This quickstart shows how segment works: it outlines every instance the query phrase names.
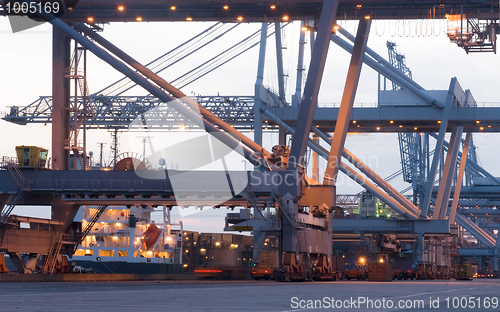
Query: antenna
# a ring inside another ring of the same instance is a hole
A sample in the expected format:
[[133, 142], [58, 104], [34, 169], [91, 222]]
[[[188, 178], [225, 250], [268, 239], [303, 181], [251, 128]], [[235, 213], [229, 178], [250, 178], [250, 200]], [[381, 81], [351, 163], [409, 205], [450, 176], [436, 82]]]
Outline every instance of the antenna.
[[105, 144], [108, 144], [106, 143], [98, 142], [100, 151], [99, 162], [98, 166], [103, 167], [103, 148]]
[[152, 136], [138, 136], [135, 138], [142, 138], [143, 150], [143, 154], [142, 154], [144, 159], [146, 159], [146, 143], [150, 143], [151, 152], [154, 153], [151, 143], [150, 138], [155, 138]]

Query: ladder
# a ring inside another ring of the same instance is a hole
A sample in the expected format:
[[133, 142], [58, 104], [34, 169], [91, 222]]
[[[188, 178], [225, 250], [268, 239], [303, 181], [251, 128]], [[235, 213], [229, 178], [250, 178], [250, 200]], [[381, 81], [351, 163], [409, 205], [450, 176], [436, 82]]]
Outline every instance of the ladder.
[[102, 205], [98, 207], [98, 208], [91, 217], [86, 226], [82, 231], [81, 237], [80, 238], [75, 246], [74, 250], [76, 251], [76, 250], [78, 246], [85, 238], [90, 232], [95, 224], [107, 208], [107, 205]]
[[19, 189], [17, 193], [15, 194], [13, 199], [10, 204], [7, 204], [6, 206], [1, 209], [0, 218], [0, 241], [3, 242], [3, 238], [5, 233], [9, 226], [8, 222], [7, 222], [10, 215], [19, 200], [22, 196], [23, 194], [23, 190]]
[[42, 269], [43, 273], [48, 274], [49, 274], [53, 273], [57, 260], [60, 251], [63, 243], [62, 238], [62, 234], [59, 233], [55, 234], [55, 235], [53, 240], [49, 251], [46, 258]]
[[8, 170], [14, 178], [16, 182], [20, 187], [20, 188], [24, 188], [25, 184], [25, 180], [17, 165], [13, 163], [9, 162], [7, 165], [7, 168]]

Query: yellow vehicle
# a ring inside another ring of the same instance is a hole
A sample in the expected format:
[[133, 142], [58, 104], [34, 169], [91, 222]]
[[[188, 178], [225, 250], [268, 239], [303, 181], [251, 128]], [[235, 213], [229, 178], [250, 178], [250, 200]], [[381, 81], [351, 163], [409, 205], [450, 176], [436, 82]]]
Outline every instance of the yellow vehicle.
[[32, 146], [16, 146], [16, 152], [18, 159], [18, 163], [20, 167], [45, 167], [47, 162], [48, 150], [40, 147]]
[[477, 277], [477, 266], [469, 264], [470, 263], [458, 263], [460, 264], [456, 264], [456, 275], [455, 279], [458, 280], [471, 280], [475, 277]]

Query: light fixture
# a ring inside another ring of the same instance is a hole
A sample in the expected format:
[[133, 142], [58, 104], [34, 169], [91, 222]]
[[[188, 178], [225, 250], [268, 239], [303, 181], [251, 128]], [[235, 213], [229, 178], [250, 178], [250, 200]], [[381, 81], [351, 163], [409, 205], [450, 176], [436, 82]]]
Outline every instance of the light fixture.
[[307, 26], [303, 26], [302, 29], [302, 31], [307, 32], [308, 31], [308, 27]]
[[380, 127], [375, 128], [378, 130], [380, 130]]
[[223, 8], [224, 10], [228, 10], [230, 8], [228, 7], [230, 6], [227, 5], [223, 6]]
[[475, 122], [478, 124], [481, 122], [478, 120]]
[[239, 21], [243, 21], [243, 17], [242, 16], [238, 16], [237, 19]]
[[354, 123], [352, 124], [356, 124], [356, 120], [351, 121]]
[[93, 22], [94, 20], [94, 18], [92, 17], [88, 17], [87, 20], [89, 22]]
[[415, 127], [414, 126], [414, 130], [417, 130], [419, 128]]
[[366, 17], [365, 15], [365, 19], [368, 20], [371, 18], [368, 14]]
[[363, 6], [361, 4], [357, 4], [356, 6], [357, 8], [361, 8]]
[[440, 124], [441, 124], [441, 120], [438, 120], [437, 123]]
[[319, 128], [319, 125], [316, 125], [316, 128]]
[[393, 124], [395, 122], [392, 120], [391, 119], [390, 124]]
[[336, 23], [333, 28], [334, 30], [338, 30], [339, 28], [339, 27]]
[[402, 128], [404, 126], [400, 125], [399, 124], [399, 128]]
[[285, 21], [288, 21], [289, 19], [288, 15], [285, 15], [281, 18]]
[[141, 22], [142, 20], [142, 16], [141, 18], [140, 16], [136, 18], [136, 22], [137, 21]]
[[120, 11], [124, 11], [125, 7], [124, 9], [124, 6], [120, 5], [120, 7], [119, 5], [117, 9]]
[[483, 130], [484, 128], [485, 127], [480, 127], [480, 130]]
[[175, 9], [176, 11], [176, 6], [173, 6], [173, 5], [169, 8], [174, 11]]
[[188, 21], [192, 21], [192, 17], [187, 17], [186, 20]]
[[271, 5], [270, 7], [271, 9], [275, 9], [277, 7], [275, 5]]
[[233, 128], [234, 128], [234, 124], [231, 124], [230, 127]]

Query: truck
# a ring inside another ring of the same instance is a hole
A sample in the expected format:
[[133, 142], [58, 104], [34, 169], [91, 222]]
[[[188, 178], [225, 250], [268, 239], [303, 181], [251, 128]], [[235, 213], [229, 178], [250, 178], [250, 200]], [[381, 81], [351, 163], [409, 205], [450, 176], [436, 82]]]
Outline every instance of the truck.
[[456, 276], [455, 277], [456, 280], [471, 280], [475, 277], [477, 277], [477, 267], [476, 265], [472, 265], [468, 263], [457, 263], [455, 267], [455, 272]]
[[348, 268], [344, 270], [344, 275], [345, 279], [349, 280], [353, 279], [360, 280], [364, 280], [368, 277], [367, 266], [367, 258], [362, 256], [357, 259], [346, 260], [345, 264]]

